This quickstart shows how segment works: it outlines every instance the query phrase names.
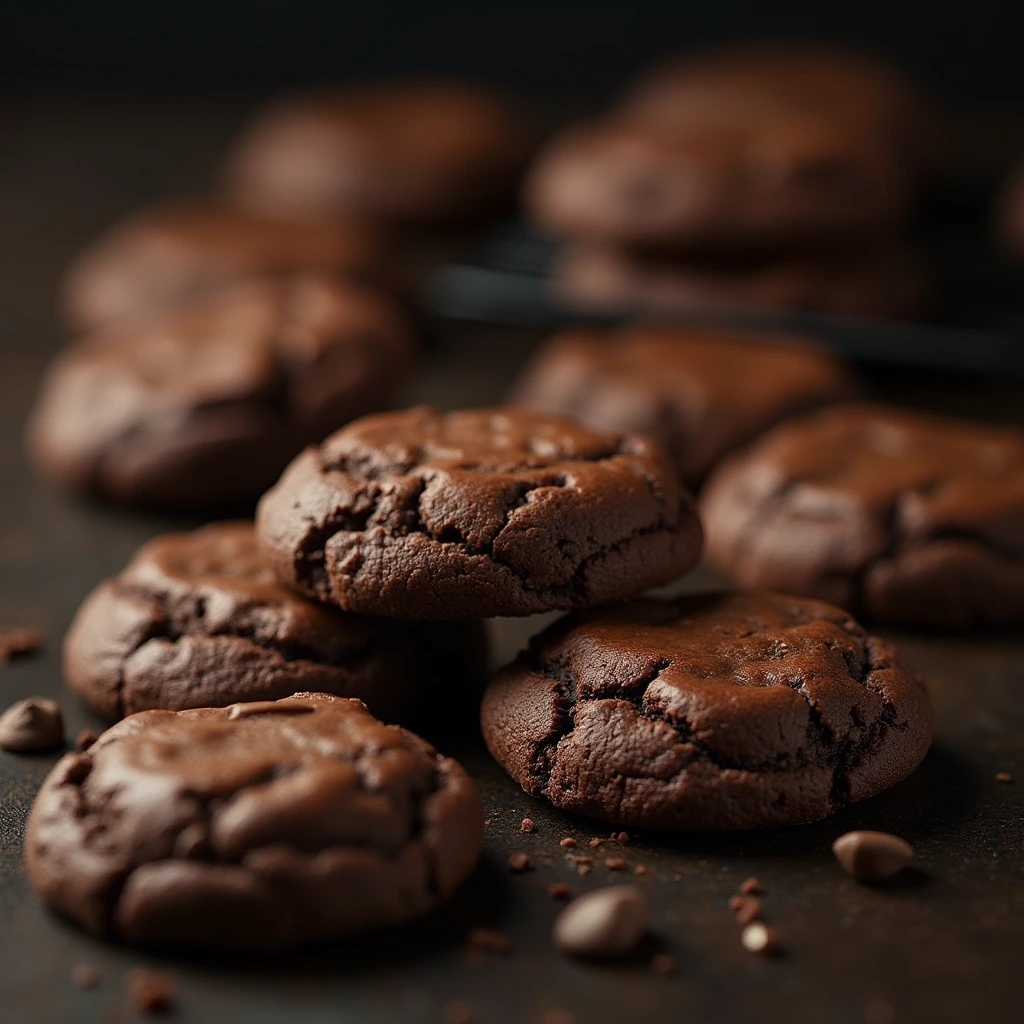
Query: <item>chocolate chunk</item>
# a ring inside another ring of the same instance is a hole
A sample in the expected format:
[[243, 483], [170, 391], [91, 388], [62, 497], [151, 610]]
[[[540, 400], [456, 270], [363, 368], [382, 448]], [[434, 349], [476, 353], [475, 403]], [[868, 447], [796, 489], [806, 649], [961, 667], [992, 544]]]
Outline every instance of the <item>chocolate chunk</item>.
[[556, 919], [553, 931], [554, 944], [562, 951], [575, 956], [603, 958], [623, 956], [633, 949], [646, 931], [649, 914], [647, 900], [639, 890], [631, 886], [615, 886], [596, 890], [574, 900]]
[[0, 748], [14, 752], [38, 752], [55, 748], [63, 742], [63, 719], [59, 705], [54, 701], [44, 698], [32, 698], [19, 701], [8, 708], [0, 718]]
[[912, 862], [914, 851], [910, 844], [895, 835], [878, 831], [862, 830], [847, 833], [837, 839], [832, 846], [833, 853], [840, 864], [852, 877], [861, 882], [878, 882], [888, 880]]

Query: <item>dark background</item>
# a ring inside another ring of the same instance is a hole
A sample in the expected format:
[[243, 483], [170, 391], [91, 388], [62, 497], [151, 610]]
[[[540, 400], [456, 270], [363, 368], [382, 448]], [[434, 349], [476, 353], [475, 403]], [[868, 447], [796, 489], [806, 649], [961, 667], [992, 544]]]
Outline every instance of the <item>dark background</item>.
[[590, 3], [520, 2], [338, 2], [323, 0], [265, 3], [236, 0], [78, 0], [63, 2], [0, 1], [0, 80], [10, 85], [79, 84], [189, 90], [227, 87], [247, 93], [292, 83], [378, 74], [442, 72], [491, 79], [535, 94], [555, 89], [591, 94], [614, 88], [624, 75], [665, 52], [747, 37], [792, 36], [847, 41], [905, 61], [951, 99], [1010, 106], [1024, 98], [1024, 62], [1020, 57], [1024, 26], [1024, 5], [1016, 0], [973, 0], [829, 2], [825, 0], [717, 0], [689, 3], [648, 0], [594, 0]]

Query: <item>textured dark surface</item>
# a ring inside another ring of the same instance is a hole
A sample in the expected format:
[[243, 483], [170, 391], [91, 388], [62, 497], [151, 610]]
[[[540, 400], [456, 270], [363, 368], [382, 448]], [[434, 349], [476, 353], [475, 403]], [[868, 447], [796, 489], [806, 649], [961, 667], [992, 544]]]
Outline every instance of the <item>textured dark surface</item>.
[[[295, 956], [268, 961], [166, 961], [95, 942], [43, 911], [20, 867], [26, 809], [54, 758], [0, 755], [0, 1018], [24, 1023], [127, 1021], [126, 972], [139, 964], [177, 967], [179, 1019], [197, 1023], [320, 1024], [333, 1020], [440, 1022], [447, 1003], [466, 1000], [480, 1022], [534, 1022], [553, 1009], [571, 1009], [580, 1023], [609, 1020], [770, 1021], [858, 1024], [984, 1020], [1001, 1024], [1018, 1020], [1024, 987], [1020, 969], [1024, 910], [1024, 642], [1019, 638], [928, 637], [887, 634], [926, 680], [936, 708], [936, 743], [919, 771], [892, 791], [821, 824], [733, 838], [635, 836], [627, 847], [585, 848], [588, 837], [608, 834], [602, 827], [549, 810], [521, 793], [478, 748], [465, 753], [465, 762], [481, 785], [488, 825], [484, 861], [465, 888], [421, 923]], [[0, 110], [7, 128], [0, 171], [0, 221], [4, 226], [0, 291], [0, 625], [39, 625], [47, 633], [45, 654], [0, 668], [4, 703], [33, 694], [58, 696], [67, 712], [69, 735], [100, 724], [62, 689], [57, 656], [60, 639], [78, 602], [100, 579], [119, 569], [139, 544], [171, 523], [75, 505], [34, 483], [21, 454], [20, 426], [45, 355], [58, 343], [52, 303], [58, 273], [75, 246], [119, 212], [162, 191], [198, 187], [240, 112], [207, 102], [190, 109], [166, 105], [68, 103], [67, 98]], [[566, 882], [575, 894], [621, 876], [600, 863], [610, 853], [647, 867], [637, 882], [653, 899], [655, 938], [626, 966], [604, 967], [567, 961], [553, 951], [549, 929], [559, 907], [545, 892], [552, 882]], [[446, 335], [412, 396], [446, 406], [497, 401], [535, 335], [461, 328]], [[916, 845], [921, 870], [883, 888], [862, 888], [834, 863], [828, 845], [853, 826], [895, 831]], [[921, 380], [918, 376], [884, 381], [883, 394], [954, 411], [1008, 418], [1022, 405], [1017, 387], [960, 377]], [[726, 901], [750, 874], [762, 881], [766, 913], [790, 951], [777, 961], [744, 953]], [[512, 942], [512, 953], [472, 962], [463, 951], [466, 929], [479, 925], [501, 929]], [[573, 872], [557, 839], [574, 835], [596, 864], [586, 879]], [[538, 623], [498, 623], [499, 656], [507, 659]], [[97, 991], [79, 991], [68, 977], [74, 964], [94, 965], [103, 977]], [[655, 951], [675, 953], [679, 973], [662, 978], [646, 966]], [[517, 849], [531, 854], [537, 870], [511, 875], [505, 861]], [[537, 824], [533, 835], [518, 832], [526, 814]], [[998, 770], [1017, 776], [1014, 785], [996, 783]]]

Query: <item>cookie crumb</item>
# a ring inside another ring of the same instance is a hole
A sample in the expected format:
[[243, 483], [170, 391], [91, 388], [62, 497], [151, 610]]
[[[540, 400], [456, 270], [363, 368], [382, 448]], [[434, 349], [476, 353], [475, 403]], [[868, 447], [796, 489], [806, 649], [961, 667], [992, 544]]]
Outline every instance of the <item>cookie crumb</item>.
[[467, 936], [467, 945], [471, 952], [486, 954], [507, 955], [511, 950], [511, 944], [508, 938], [502, 933], [492, 929], [484, 928], [475, 928], [470, 930]]
[[523, 817], [520, 828], [521, 833], [528, 834], [534, 833], [535, 829], [535, 824], [532, 819]]
[[532, 865], [529, 855], [525, 852], [517, 851], [509, 855], [508, 860], [508, 867], [510, 871], [517, 873], [521, 873], [531, 869]]
[[453, 1001], [445, 1006], [443, 1010], [443, 1018], [444, 1024], [472, 1024], [475, 1019], [473, 1008], [468, 1002], [462, 1001]]
[[564, 900], [569, 898], [571, 894], [569, 887], [563, 883], [555, 883], [548, 886], [548, 894], [551, 899], [556, 900]]
[[673, 976], [676, 972], [676, 962], [673, 955], [666, 953], [661, 953], [654, 956], [651, 961], [651, 968], [654, 973], [664, 976]]
[[604, 859], [604, 865], [610, 870], [616, 871], [623, 870], [626, 866], [626, 861], [620, 857], [609, 857]]
[[754, 954], [769, 955], [780, 952], [782, 948], [781, 939], [775, 930], [760, 922], [756, 922], [746, 925], [741, 934], [741, 942], [744, 949]]
[[600, 846], [605, 840], [599, 837], [595, 837], [589, 840], [588, 845], [592, 848], [596, 848]]
[[752, 876], [742, 882], [739, 888], [739, 892], [744, 895], [753, 895], [760, 894], [764, 891], [759, 881], [756, 877]]
[[591, 864], [587, 863], [582, 863], [577, 867], [577, 871], [580, 876], [586, 876], [590, 874], [592, 870]]
[[614, 837], [619, 843], [626, 844], [630, 842], [630, 837], [628, 833], [621, 831]]
[[44, 698], [29, 698], [17, 702], [9, 707], [0, 717], [0, 748], [13, 752], [30, 753], [51, 750], [64, 742], [63, 716], [60, 707], [55, 701]]
[[645, 875], [647, 871], [645, 864], [637, 864], [634, 868], [634, 874], [639, 875]]
[[92, 990], [98, 987], [99, 983], [99, 975], [95, 968], [86, 964], [77, 964], [72, 967], [71, 974], [71, 979], [74, 985], [83, 990]]
[[577, 843], [575, 839], [571, 837], [563, 837], [559, 842], [559, 846], [563, 848], [571, 848], [576, 847]]
[[995, 781], [1002, 784], [1010, 784], [1014, 781], [1012, 776], [1009, 772], [1001, 771], [995, 774]]
[[741, 895], [730, 898], [729, 907], [733, 912], [737, 923], [744, 926], [762, 919], [763, 915], [763, 904], [761, 900], [749, 895]]
[[859, 830], [846, 833], [832, 843], [832, 851], [840, 865], [856, 880], [862, 882], [880, 882], [890, 879], [910, 864], [914, 855], [913, 847], [900, 837], [887, 833], [868, 830]]
[[42, 632], [36, 629], [23, 627], [8, 628], [0, 631], [0, 665], [16, 658], [30, 655], [39, 651], [43, 643]]
[[154, 971], [142, 968], [137, 968], [128, 973], [128, 985], [129, 997], [132, 1008], [141, 1013], [155, 1014], [167, 1012], [175, 1005], [175, 986], [173, 976], [165, 972]]
[[88, 729], [84, 729], [78, 735], [75, 741], [75, 747], [78, 752], [85, 752], [98, 740], [98, 736], [95, 731]]

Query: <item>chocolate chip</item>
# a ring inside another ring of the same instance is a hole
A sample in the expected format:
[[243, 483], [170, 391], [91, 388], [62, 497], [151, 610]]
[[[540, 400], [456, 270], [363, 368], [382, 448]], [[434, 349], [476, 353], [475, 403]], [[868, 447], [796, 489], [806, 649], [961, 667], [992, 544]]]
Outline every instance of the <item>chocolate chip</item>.
[[29, 628], [15, 627], [0, 631], [0, 665], [14, 658], [36, 653], [41, 647], [43, 640], [41, 632], [35, 629]]
[[751, 876], [742, 882], [739, 888], [740, 893], [746, 895], [761, 894], [763, 891], [761, 885], [756, 877]]
[[495, 930], [486, 928], [474, 928], [467, 934], [467, 947], [474, 952], [490, 954], [505, 955], [511, 951], [511, 943], [505, 935]]
[[651, 964], [651, 968], [654, 973], [664, 976], [673, 976], [676, 972], [676, 960], [671, 954], [663, 953], [655, 955], [652, 959]]
[[756, 922], [746, 925], [741, 934], [741, 943], [748, 952], [764, 955], [769, 955], [780, 952], [782, 948], [781, 939], [775, 930], [760, 922]]
[[130, 972], [128, 978], [129, 999], [133, 1008], [139, 1012], [152, 1014], [167, 1012], [173, 1007], [175, 999], [175, 986], [173, 977], [166, 973], [139, 968]]
[[832, 850], [840, 865], [855, 879], [862, 882], [877, 882], [889, 879], [911, 863], [914, 854], [913, 849], [906, 841], [894, 835], [877, 831], [863, 830], [849, 832], [838, 838], [832, 845]]
[[31, 698], [14, 703], [0, 717], [0, 748], [16, 752], [35, 752], [51, 749], [63, 743], [63, 719], [59, 705], [54, 701], [43, 698]]
[[610, 870], [618, 871], [619, 870], [623, 870], [626, 866], [626, 861], [620, 857], [609, 857], [604, 859], [604, 865]]
[[535, 825], [532, 819], [528, 818], [524, 818], [521, 822], [520, 831], [525, 834], [529, 834], [535, 832]]
[[529, 855], [524, 852], [514, 852], [508, 856], [508, 869], [517, 873], [521, 873], [529, 870], [532, 866]]
[[574, 900], [556, 919], [553, 931], [554, 944], [563, 952], [582, 957], [614, 957], [626, 955], [637, 945], [647, 928], [648, 916], [648, 905], [643, 893], [631, 886], [616, 886], [596, 890]]
[[1011, 784], [1013, 781], [1013, 777], [1009, 772], [1001, 771], [995, 775], [995, 781], [1002, 784]]
[[99, 983], [99, 975], [95, 968], [85, 964], [77, 964], [72, 967], [71, 974], [72, 983], [82, 990], [92, 990], [98, 987]]
[[563, 837], [559, 843], [560, 847], [565, 848], [572, 848], [576, 846], [577, 842], [574, 838], [570, 837]]
[[562, 900], [569, 899], [571, 893], [569, 887], [563, 883], [554, 883], [549, 886], [547, 891], [551, 899], [556, 900]]

